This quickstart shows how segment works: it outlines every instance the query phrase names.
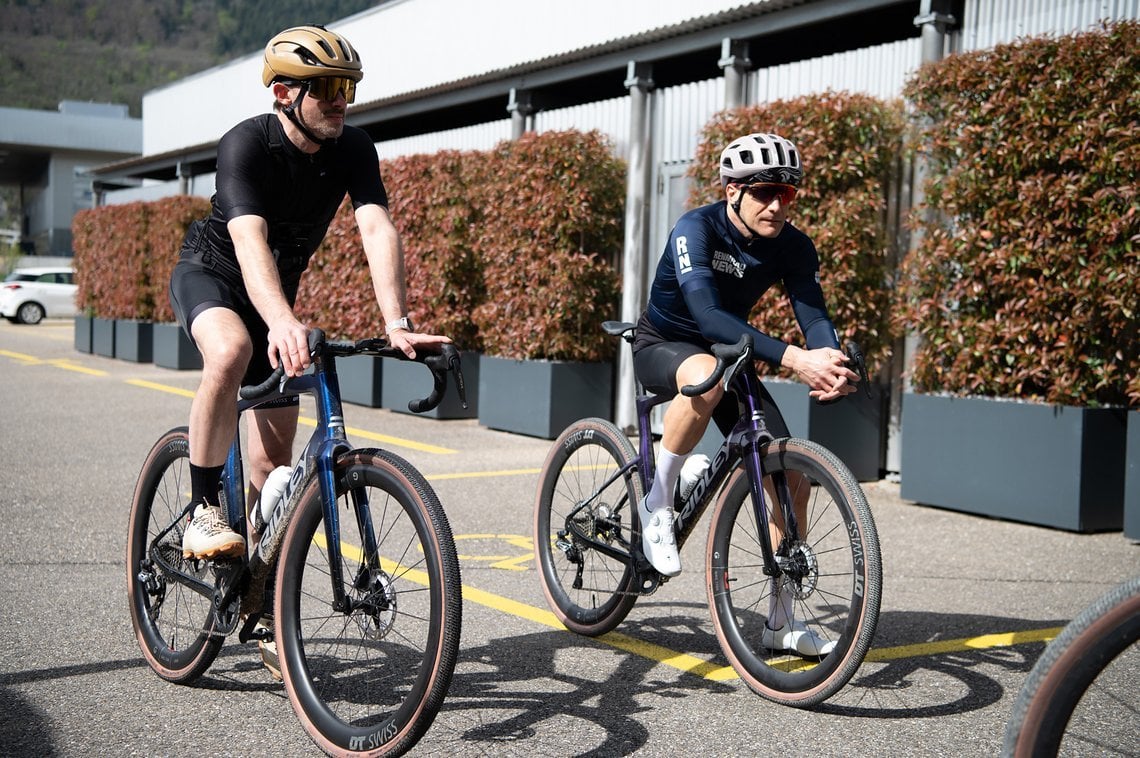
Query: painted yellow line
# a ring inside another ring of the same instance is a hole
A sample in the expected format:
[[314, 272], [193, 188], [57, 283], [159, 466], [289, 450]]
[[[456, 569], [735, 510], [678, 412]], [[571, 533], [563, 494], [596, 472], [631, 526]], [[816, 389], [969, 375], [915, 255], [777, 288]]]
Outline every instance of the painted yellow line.
[[[595, 639], [612, 647], [626, 651], [710, 680], [719, 680], [735, 678], [736, 674], [730, 667], [718, 666], [688, 654], [682, 653], [617, 632], [611, 632]], [[562, 630], [567, 629], [552, 612], [538, 608], [466, 585], [462, 589], [464, 601], [469, 601], [555, 629]]]
[[[513, 469], [477, 472], [459, 472], [426, 476], [429, 481], [436, 481], [473, 478], [480, 478], [505, 476], [533, 475], [542, 473], [542, 468], [523, 468], [521, 469]], [[570, 466], [564, 467], [563, 471], [609, 469], [613, 468], [612, 464], [598, 464], [587, 466]]]
[[27, 354], [0, 349], [0, 356], [8, 357], [29, 365], [47, 365], [66, 370], [94, 376], [107, 376], [108, 372], [83, 366], [75, 363], [70, 359], [60, 359], [44, 360]]
[[1034, 642], [1049, 642], [1061, 632], [1062, 626], [1028, 631], [992, 634], [975, 637], [914, 644], [894, 647], [873, 649], [868, 652], [865, 662], [882, 662], [907, 658], [923, 657], [942, 654], [984, 649], [1009, 647]]
[[426, 476], [429, 481], [435, 481], [450, 480], [472, 478], [482, 478], [506, 476], [531, 475], [541, 473], [541, 468], [527, 468], [525, 469], [517, 469], [490, 471], [462, 472], [451, 473]]
[[68, 359], [54, 359], [47, 362], [52, 366], [66, 370], [93, 376], [107, 376], [108, 372], [102, 370], [94, 369], [75, 363]]
[[188, 390], [178, 387], [137, 379], [126, 380], [127, 384], [144, 388], [150, 389], [190, 398], [195, 396], [194, 391]]
[[[345, 433], [358, 437], [384, 443], [389, 445], [418, 450], [424, 452], [440, 454], [454, 454], [456, 450], [385, 435], [378, 434], [364, 430], [348, 427]], [[137, 379], [124, 380], [130, 385], [159, 391], [189, 398], [195, 397], [195, 392], [178, 387]], [[300, 423], [312, 428], [316, 428], [316, 420], [303, 416], [298, 419]]]
[[[375, 433], [351, 427], [346, 427], [346, 434], [357, 437], [383, 443], [391, 446], [400, 447], [436, 454], [453, 454], [459, 452], [456, 450], [392, 436]], [[315, 419], [303, 416], [298, 419], [300, 424], [310, 427], [315, 428], [317, 423]]]
[[44, 363], [42, 360], [34, 356], [12, 351], [0, 349], [0, 355], [27, 363], [32, 364]]

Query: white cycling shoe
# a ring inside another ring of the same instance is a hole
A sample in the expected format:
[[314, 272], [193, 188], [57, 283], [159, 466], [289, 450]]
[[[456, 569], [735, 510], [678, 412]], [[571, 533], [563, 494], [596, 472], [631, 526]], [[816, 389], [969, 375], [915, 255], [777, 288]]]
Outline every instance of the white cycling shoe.
[[765, 625], [761, 639], [761, 644], [771, 650], [781, 650], [790, 651], [806, 657], [824, 657], [833, 651], [836, 646], [836, 640], [825, 640], [807, 628], [803, 622], [796, 620], [791, 620], [779, 629], [773, 630]]
[[681, 564], [675, 540], [673, 528], [674, 515], [671, 508], [661, 508], [650, 512], [646, 507], [647, 497], [640, 500], [638, 508], [642, 534], [642, 548], [646, 557], [656, 570], [663, 575], [669, 577], [678, 575], [681, 571]]

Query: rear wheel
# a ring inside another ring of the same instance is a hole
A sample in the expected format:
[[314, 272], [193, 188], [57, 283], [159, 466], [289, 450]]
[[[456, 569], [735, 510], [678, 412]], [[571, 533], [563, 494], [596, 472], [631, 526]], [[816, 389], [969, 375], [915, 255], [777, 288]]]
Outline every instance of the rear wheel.
[[225, 636], [213, 633], [214, 616], [211, 599], [179, 582], [162, 568], [163, 562], [211, 586], [215, 581], [209, 562], [182, 559], [181, 543], [183, 528], [182, 515], [190, 500], [189, 449], [188, 430], [183, 427], [168, 431], [153, 447], [144, 464], [135, 489], [128, 528], [126, 557], [128, 594], [133, 628], [145, 660], [161, 678], [178, 683], [192, 682], [210, 667], [222, 645]]
[[[790, 494], [793, 500], [806, 504], [806, 518], [800, 525], [801, 539], [776, 546], [788, 572], [776, 582], [764, 574], [758, 530], [769, 525], [758, 525], [747, 478], [741, 469], [733, 475], [717, 504], [709, 534], [707, 584], [712, 619], [721, 646], [734, 669], [752, 690], [764, 697], [786, 705], [805, 707], [821, 702], [839, 690], [860, 666], [875, 633], [881, 593], [881, 565], [877, 534], [866, 498], [850, 471], [829, 451], [806, 440], [780, 439], [761, 447], [762, 467], [766, 476], [781, 475], [796, 487]], [[761, 641], [767, 618], [779, 592], [791, 604], [792, 618], [826, 641], [835, 642], [835, 648], [821, 659], [805, 659], [794, 653], [767, 649]]]
[[347, 607], [335, 606], [328, 539], [318, 481], [311, 478], [283, 539], [278, 565], [275, 606], [277, 641], [282, 676], [297, 715], [312, 739], [329, 754], [396, 755], [413, 747], [431, 725], [447, 693], [457, 657], [461, 622], [461, 583], [457, 556], [448, 520], [431, 486], [408, 462], [383, 450], [356, 450], [339, 458], [335, 471], [339, 519], [340, 574]]
[[[595, 637], [613, 629], [625, 618], [638, 597], [636, 575], [628, 555], [637, 505], [643, 491], [634, 466], [619, 475], [620, 471], [637, 458], [627, 437], [610, 422], [600, 419], [584, 419], [570, 426], [555, 440], [542, 470], [534, 516], [535, 557], [543, 590], [553, 611], [572, 632]], [[570, 528], [623, 551], [622, 559], [605, 554]]]

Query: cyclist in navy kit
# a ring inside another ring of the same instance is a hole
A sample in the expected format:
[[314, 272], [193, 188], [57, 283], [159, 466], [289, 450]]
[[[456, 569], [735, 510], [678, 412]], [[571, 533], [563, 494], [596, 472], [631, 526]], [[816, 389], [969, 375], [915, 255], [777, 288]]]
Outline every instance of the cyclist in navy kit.
[[[433, 350], [450, 339], [416, 332], [407, 317], [402, 247], [389, 214], [374, 144], [364, 131], [345, 125], [345, 112], [363, 75], [360, 59], [347, 39], [318, 25], [290, 28], [275, 36], [265, 48], [263, 80], [274, 96], [274, 111], [239, 123], [223, 136], [218, 145], [218, 169], [211, 216], [189, 228], [169, 288], [176, 316], [203, 356], [202, 378], [191, 407], [189, 428], [192, 499], [197, 505], [182, 540], [186, 557], [203, 558], [242, 554], [246, 546], [219, 508], [218, 484], [237, 421], [236, 398], [240, 385], [259, 382], [280, 364], [289, 376], [298, 376], [309, 366], [308, 328], [292, 313], [301, 276], [347, 192], [350, 198], [390, 343], [413, 358], [417, 349]], [[298, 418], [297, 397], [253, 411], [247, 437], [250, 480], [249, 503], [254, 502], [268, 474], [278, 465], [290, 465]]]
[[[715, 361], [708, 348], [715, 343], [734, 343], [745, 333], [752, 335], [756, 358], [789, 370], [810, 388], [811, 398], [829, 402], [855, 391], [856, 374], [847, 367], [820, 288], [818, 253], [809, 237], [786, 220], [802, 175], [801, 156], [792, 142], [777, 135], [757, 133], [733, 141], [721, 154], [720, 173], [726, 199], [688, 212], [677, 221], [657, 268], [646, 311], [638, 321], [634, 352], [634, 372], [647, 391], [674, 395], [666, 411], [654, 482], [639, 506], [643, 550], [658, 572], [671, 577], [682, 570], [673, 535], [673, 494], [682, 466], [703, 435], [711, 418], [726, 432], [739, 417], [736, 405], [719, 384], [698, 398], [679, 395], [679, 387], [698, 384], [712, 373]], [[768, 648], [793, 650], [804, 655], [827, 655], [831, 647], [792, 618], [790, 594], [774, 591], [763, 641]], [[792, 346], [749, 325], [748, 315], [763, 294], [775, 284], [782, 283], [808, 347]], [[775, 437], [788, 436], [786, 424], [768, 393], [762, 390], [767, 426]], [[778, 537], [779, 524], [770, 525]]]

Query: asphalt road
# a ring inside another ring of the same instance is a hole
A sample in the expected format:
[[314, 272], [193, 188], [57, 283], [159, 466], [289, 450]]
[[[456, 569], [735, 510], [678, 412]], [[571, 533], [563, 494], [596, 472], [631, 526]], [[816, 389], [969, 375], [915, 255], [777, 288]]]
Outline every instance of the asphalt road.
[[[883, 605], [876, 640], [868, 660], [845, 690], [812, 711], [785, 708], [757, 698], [727, 668], [710, 623], [699, 561], [705, 537], [698, 533], [681, 554], [687, 571], [637, 606], [616, 633], [595, 641], [562, 630], [546, 607], [531, 559], [530, 521], [536, 481], [550, 442], [485, 429], [475, 421], [435, 421], [379, 409], [345, 406], [351, 439], [362, 445], [387, 445], [425, 472], [447, 509], [459, 548], [465, 597], [461, 657], [443, 710], [414, 754], [459, 756], [772, 755], [995, 756], [1013, 699], [1048, 638], [1096, 597], [1140, 569], [1140, 548], [1117, 533], [1078, 535], [924, 507], [899, 500], [897, 484], [865, 484], [880, 533], [884, 567]], [[317, 751], [301, 729], [281, 686], [262, 669], [255, 646], [228, 643], [208, 673], [191, 687], [167, 684], [144, 665], [132, 633], [125, 594], [124, 541], [130, 497], [144, 455], [162, 431], [185, 422], [198, 372], [178, 372], [75, 352], [70, 321], [49, 321], [35, 327], [0, 325], [0, 754], [21, 756], [312, 755]], [[1130, 712], [1105, 714], [1109, 721], [1138, 717], [1134, 702]]]

